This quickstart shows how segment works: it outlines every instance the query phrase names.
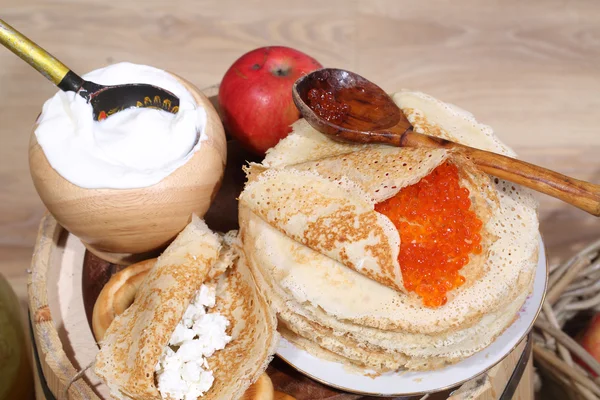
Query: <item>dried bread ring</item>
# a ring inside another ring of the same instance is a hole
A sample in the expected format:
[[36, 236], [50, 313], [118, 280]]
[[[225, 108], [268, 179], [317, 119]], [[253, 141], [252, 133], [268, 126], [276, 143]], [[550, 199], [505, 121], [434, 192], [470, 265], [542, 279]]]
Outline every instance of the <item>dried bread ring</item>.
[[148, 272], [156, 262], [156, 258], [139, 262], [128, 267], [113, 275], [103, 288], [98, 297], [94, 306], [92, 318], [92, 327], [95, 338], [99, 343], [102, 339], [106, 331], [115, 317], [127, 309], [133, 302], [138, 288]]
[[282, 392], [275, 391], [273, 400], [296, 400], [295, 398], [289, 395]]
[[274, 390], [272, 382], [269, 376], [264, 372], [258, 379], [255, 383], [250, 386], [243, 395], [241, 400], [274, 400]]

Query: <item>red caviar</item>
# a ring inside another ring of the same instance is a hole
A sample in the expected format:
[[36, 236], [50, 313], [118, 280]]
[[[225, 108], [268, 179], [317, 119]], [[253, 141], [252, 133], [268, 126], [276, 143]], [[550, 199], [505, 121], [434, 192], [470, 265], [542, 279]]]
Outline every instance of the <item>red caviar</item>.
[[481, 234], [482, 222], [470, 208], [469, 190], [460, 186], [457, 166], [446, 161], [416, 184], [404, 188], [393, 197], [376, 205], [375, 210], [389, 217], [399, 231], [401, 240], [399, 259], [405, 288], [411, 292], [416, 292], [423, 300], [424, 305], [428, 307], [439, 307], [447, 302], [447, 292], [464, 284], [465, 279], [459, 272], [469, 261], [469, 254], [481, 254]]
[[332, 92], [321, 89], [312, 88], [308, 94], [308, 99], [309, 107], [320, 117], [335, 123], [341, 123], [349, 112], [350, 108], [348, 104], [343, 103], [336, 100]]

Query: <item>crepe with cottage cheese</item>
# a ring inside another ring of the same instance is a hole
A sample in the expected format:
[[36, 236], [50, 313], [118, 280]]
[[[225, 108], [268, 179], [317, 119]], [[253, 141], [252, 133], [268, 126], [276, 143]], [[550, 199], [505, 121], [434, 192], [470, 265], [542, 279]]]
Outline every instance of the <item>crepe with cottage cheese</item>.
[[187, 336], [190, 330], [185, 327], [186, 319], [208, 316], [208, 310], [199, 310], [203, 306], [209, 307], [215, 327], [226, 327], [226, 334], [217, 339], [223, 343], [210, 345], [216, 350], [205, 359], [208, 365], [192, 366], [185, 372], [202, 380], [201, 370], [211, 370], [212, 385], [201, 397], [207, 399], [238, 399], [266, 368], [274, 353], [278, 339], [275, 316], [262, 296], [256, 291], [251, 273], [245, 264], [236, 258], [231, 246], [232, 233], [224, 238], [210, 231], [203, 220], [193, 217], [192, 221], [158, 259], [138, 289], [134, 303], [113, 321], [104, 336], [93, 371], [110, 387], [113, 397], [121, 399], [147, 399], [176, 398], [159, 390], [157, 384], [162, 379], [168, 385], [169, 362], [193, 361], [170, 358], [173, 348], [188, 346], [182, 353], [203, 360], [201, 352], [206, 343], [199, 343]]
[[[240, 197], [240, 232], [243, 250], [259, 286], [279, 315], [282, 334], [319, 356], [332, 355], [345, 363], [381, 372], [402, 369], [427, 370], [456, 362], [486, 347], [512, 323], [532, 287], [539, 245], [538, 234], [537, 204], [529, 190], [484, 174], [457, 153], [439, 149], [392, 148], [380, 145], [356, 145], [334, 142], [301, 120], [295, 124], [293, 132], [269, 152], [261, 164], [252, 164], [247, 170], [248, 182]], [[482, 236], [488, 240], [480, 257], [473, 256], [460, 272], [466, 276], [466, 283], [450, 291], [447, 302], [439, 307], [425, 307], [419, 298], [403, 288], [403, 278], [394, 264], [401, 245], [396, 229], [385, 216], [375, 211], [375, 205], [394, 196], [403, 188], [421, 180], [446, 160], [459, 166], [462, 186], [469, 189], [473, 208], [484, 224]], [[404, 91], [393, 96], [417, 131], [510, 156], [515, 153], [497, 139], [489, 127], [478, 123], [466, 112], [421, 93]]]

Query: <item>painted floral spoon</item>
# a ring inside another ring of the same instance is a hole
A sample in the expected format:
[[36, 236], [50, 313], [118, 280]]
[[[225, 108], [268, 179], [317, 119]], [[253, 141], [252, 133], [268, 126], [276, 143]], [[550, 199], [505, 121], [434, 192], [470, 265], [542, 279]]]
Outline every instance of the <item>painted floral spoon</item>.
[[88, 101], [92, 107], [94, 120], [101, 120], [119, 111], [132, 107], [142, 107], [163, 109], [174, 114], [178, 113], [179, 99], [172, 93], [159, 87], [147, 84], [128, 84], [109, 86], [104, 86], [83, 79], [43, 49], [5, 22], [0, 19], [0, 43], [6, 47], [37, 70], [62, 90], [75, 92]]

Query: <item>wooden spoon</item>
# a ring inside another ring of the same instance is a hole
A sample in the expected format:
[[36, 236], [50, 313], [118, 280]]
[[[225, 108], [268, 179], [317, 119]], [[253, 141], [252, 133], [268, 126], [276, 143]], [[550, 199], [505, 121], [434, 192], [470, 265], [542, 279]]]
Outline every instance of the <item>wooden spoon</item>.
[[93, 115], [94, 120], [101, 120], [119, 111], [132, 107], [158, 108], [176, 114], [179, 107], [179, 98], [172, 93], [159, 87], [147, 84], [128, 84], [108, 86], [100, 85], [83, 79], [43, 49], [5, 22], [0, 19], [0, 43], [6, 47], [37, 70], [48, 79], [64, 91], [73, 91], [80, 95], [92, 105]]
[[402, 147], [422, 147], [452, 149], [463, 153], [482, 170], [491, 175], [519, 184], [569, 203], [595, 216], [600, 216], [600, 186], [578, 180], [526, 162], [491, 152], [477, 149], [443, 139], [414, 132], [410, 123], [404, 114], [383, 89], [359, 75], [345, 70], [325, 68], [313, 72], [298, 79], [293, 86], [293, 99], [302, 116], [317, 130], [339, 141], [362, 143], [379, 143]]

